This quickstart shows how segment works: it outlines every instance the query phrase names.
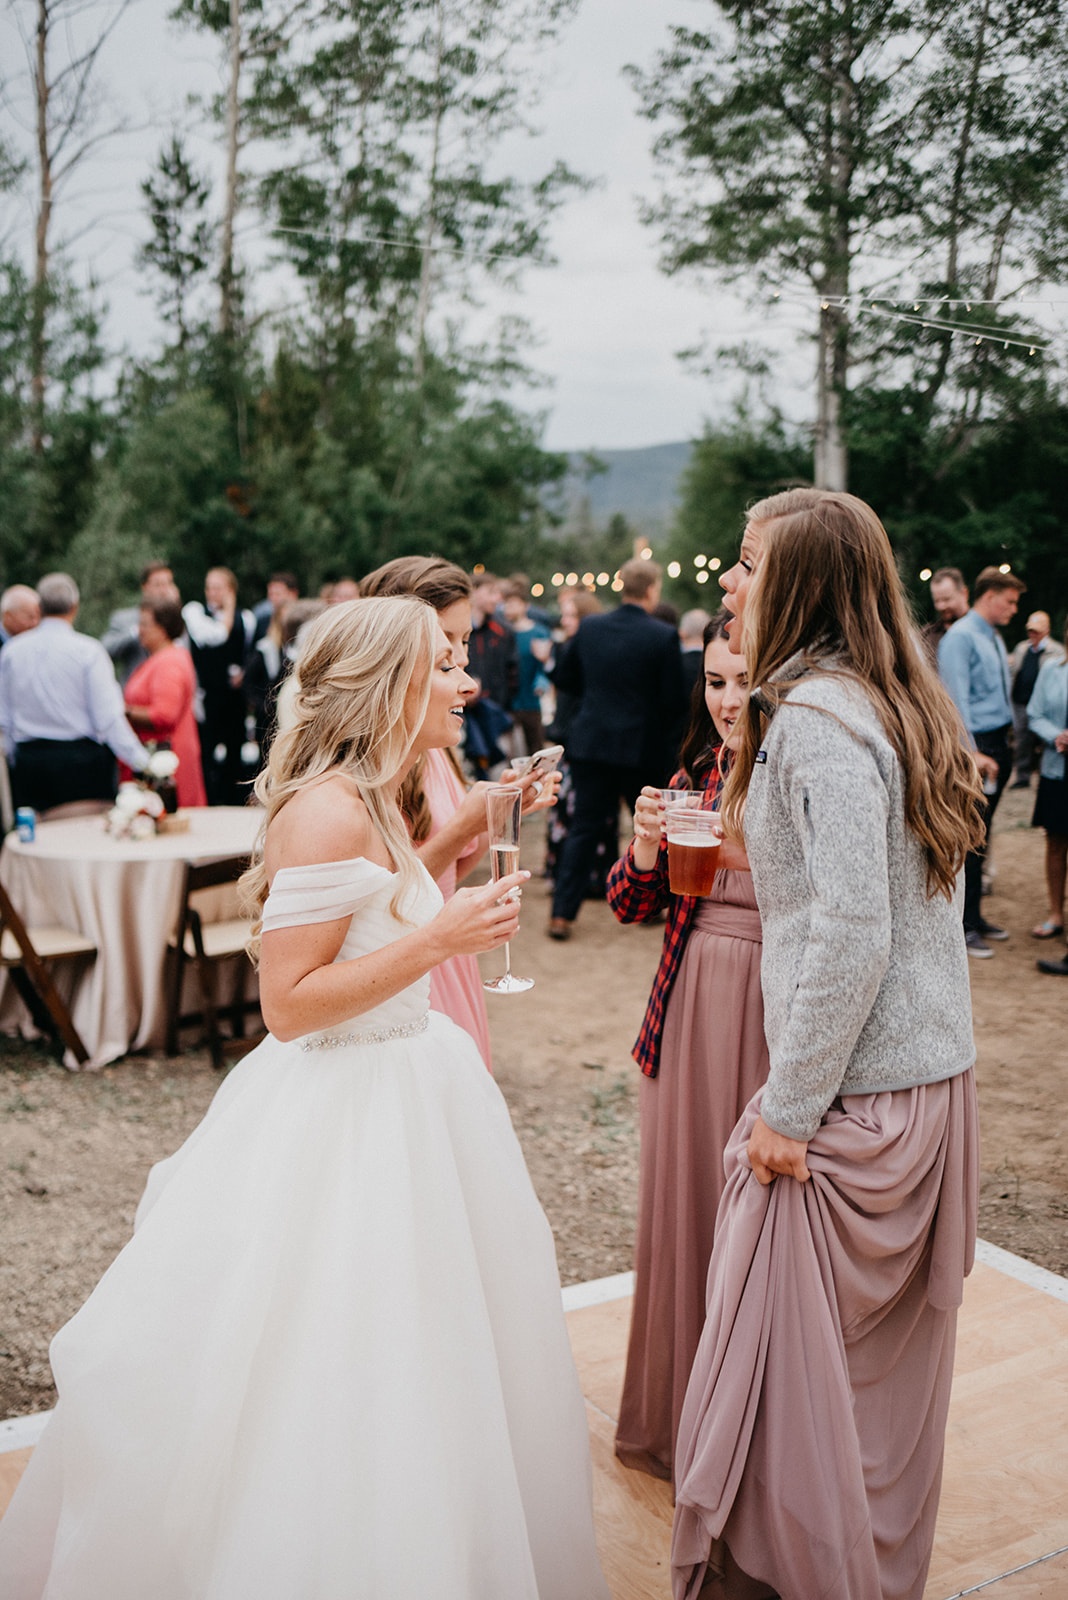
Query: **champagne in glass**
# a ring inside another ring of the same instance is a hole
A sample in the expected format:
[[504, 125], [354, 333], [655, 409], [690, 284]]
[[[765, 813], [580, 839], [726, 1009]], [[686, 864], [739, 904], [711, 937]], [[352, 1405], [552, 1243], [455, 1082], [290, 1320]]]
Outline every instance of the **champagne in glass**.
[[[492, 878], [496, 882], [519, 868], [519, 836], [522, 795], [517, 785], [493, 785], [486, 790], [486, 806]], [[484, 981], [483, 986], [488, 992], [505, 994], [522, 992], [532, 987], [535, 980], [512, 975], [510, 964], [510, 950], [507, 942], [504, 946], [505, 972], [500, 978]], [[511, 892], [518, 899], [518, 891]]]

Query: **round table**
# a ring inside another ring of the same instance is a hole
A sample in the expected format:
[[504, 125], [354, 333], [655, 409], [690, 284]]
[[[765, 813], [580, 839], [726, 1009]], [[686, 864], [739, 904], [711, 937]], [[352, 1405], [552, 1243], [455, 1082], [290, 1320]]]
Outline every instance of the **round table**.
[[[21, 916], [30, 925], [60, 924], [95, 941], [96, 961], [57, 964], [54, 978], [89, 1054], [88, 1067], [99, 1067], [132, 1051], [162, 1047], [167, 1011], [166, 973], [168, 946], [179, 912], [186, 864], [252, 852], [264, 815], [258, 807], [215, 807], [189, 809], [189, 832], [160, 834], [138, 842], [109, 835], [101, 815], [38, 823], [35, 841], [26, 843], [9, 833], [0, 852], [0, 878]], [[0, 1030], [30, 1032], [27, 1013], [6, 975], [0, 993]], [[219, 889], [207, 919], [237, 915], [234, 889]]]

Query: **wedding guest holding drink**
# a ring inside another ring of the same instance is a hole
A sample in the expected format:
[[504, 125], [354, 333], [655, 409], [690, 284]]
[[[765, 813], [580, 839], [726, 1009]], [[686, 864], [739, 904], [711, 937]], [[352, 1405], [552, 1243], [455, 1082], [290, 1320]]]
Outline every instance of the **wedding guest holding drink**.
[[265, 809], [264, 853], [245, 877], [268, 1038], [232, 1070], [201, 1124], [176, 1154], [152, 1170], [132, 1240], [51, 1348], [60, 1399], [0, 1527], [0, 1591], [6, 1600], [356, 1600], [609, 1600], [594, 1545], [588, 1429], [562, 1309], [552, 1234], [532, 1188], [505, 1104], [468, 1034], [429, 1007], [429, 970], [447, 955], [499, 949], [517, 932], [521, 871], [444, 901], [412, 849], [396, 790], [414, 758], [458, 742], [457, 694], [467, 683], [431, 608], [409, 598], [360, 600], [328, 611], [308, 629], [293, 728], [277, 737], [256, 791]]
[[[745, 853], [738, 845], [724, 845], [708, 898], [671, 895], [660, 791], [646, 786], [636, 803], [635, 838], [609, 877], [608, 902], [622, 922], [644, 921], [669, 910], [663, 952], [634, 1055], [642, 1069], [640, 1084], [641, 1153], [635, 1287], [629, 1347], [615, 1448], [624, 1464], [670, 1480], [680, 1412], [705, 1317], [705, 1285], [723, 1179], [723, 1151], [740, 1114], [767, 1074], [760, 978], [761, 928]], [[725, 629], [728, 613], [720, 612], [703, 629], [703, 678], [695, 685], [689, 722], [672, 788], [698, 790], [710, 804], [719, 793], [735, 727], [746, 697], [745, 660], [729, 649]]]
[[142, 741], [166, 741], [179, 762], [174, 779], [179, 807], [199, 807], [207, 804], [201, 761], [200, 741], [194, 711], [197, 681], [189, 652], [176, 646], [185, 628], [180, 608], [176, 600], [155, 598], [141, 601], [138, 642], [146, 657], [128, 678], [123, 692], [127, 718]]
[[[486, 792], [491, 786], [483, 781], [468, 788], [453, 748], [430, 749], [413, 766], [401, 786], [400, 803], [420, 858], [447, 900], [486, 853]], [[364, 577], [361, 587], [364, 596], [409, 595], [434, 608], [458, 666], [466, 671], [472, 622], [471, 581], [463, 570], [440, 557], [399, 557]], [[489, 1028], [483, 987], [476, 956], [462, 952], [439, 964], [431, 974], [431, 1006], [450, 1017], [473, 1036], [488, 1069], [492, 1069]], [[555, 776], [538, 784], [534, 778], [522, 782], [524, 815], [552, 805], [560, 778]], [[469, 686], [458, 696], [454, 712], [461, 727], [465, 709], [477, 690], [468, 679]], [[510, 773], [503, 780], [514, 781]]]
[[708, 1285], [707, 1317], [680, 1420], [671, 1576], [676, 1600], [702, 1596], [921, 1600], [933, 1541], [959, 1302], [974, 1253], [979, 1158], [969, 983], [960, 915], [963, 859], [980, 835], [981, 785], [950, 698], [916, 644], [888, 538], [872, 509], [846, 493], [798, 488], [752, 507], [738, 567], [723, 578], [733, 647], [742, 644], [752, 686], [723, 800], [727, 839], [745, 840], [763, 931], [762, 985], [770, 1072], [731, 1136]]

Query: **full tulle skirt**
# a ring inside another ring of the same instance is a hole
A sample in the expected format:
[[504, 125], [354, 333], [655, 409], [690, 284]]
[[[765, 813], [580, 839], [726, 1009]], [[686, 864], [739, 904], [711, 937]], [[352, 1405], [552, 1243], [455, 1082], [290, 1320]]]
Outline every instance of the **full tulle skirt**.
[[551, 1231], [533, 1192], [504, 1103], [470, 1039], [436, 1012], [420, 1036], [310, 1051], [269, 1039], [235, 1068], [187, 1144], [151, 1172], [132, 1240], [51, 1348], [60, 1402], [0, 1528], [0, 1593], [13, 1600], [608, 1600], [593, 1544], [588, 1429], [564, 1325]]

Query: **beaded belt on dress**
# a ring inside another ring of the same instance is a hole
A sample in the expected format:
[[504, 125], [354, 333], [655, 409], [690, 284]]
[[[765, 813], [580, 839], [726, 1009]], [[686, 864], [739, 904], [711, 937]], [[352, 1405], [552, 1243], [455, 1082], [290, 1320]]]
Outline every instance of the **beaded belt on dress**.
[[353, 1045], [378, 1044], [416, 1036], [428, 1030], [429, 1011], [417, 1019], [392, 1026], [340, 1034], [324, 1034], [308, 1037], [300, 1042], [301, 1051], [310, 1051], [322, 1049], [332, 1049]]

